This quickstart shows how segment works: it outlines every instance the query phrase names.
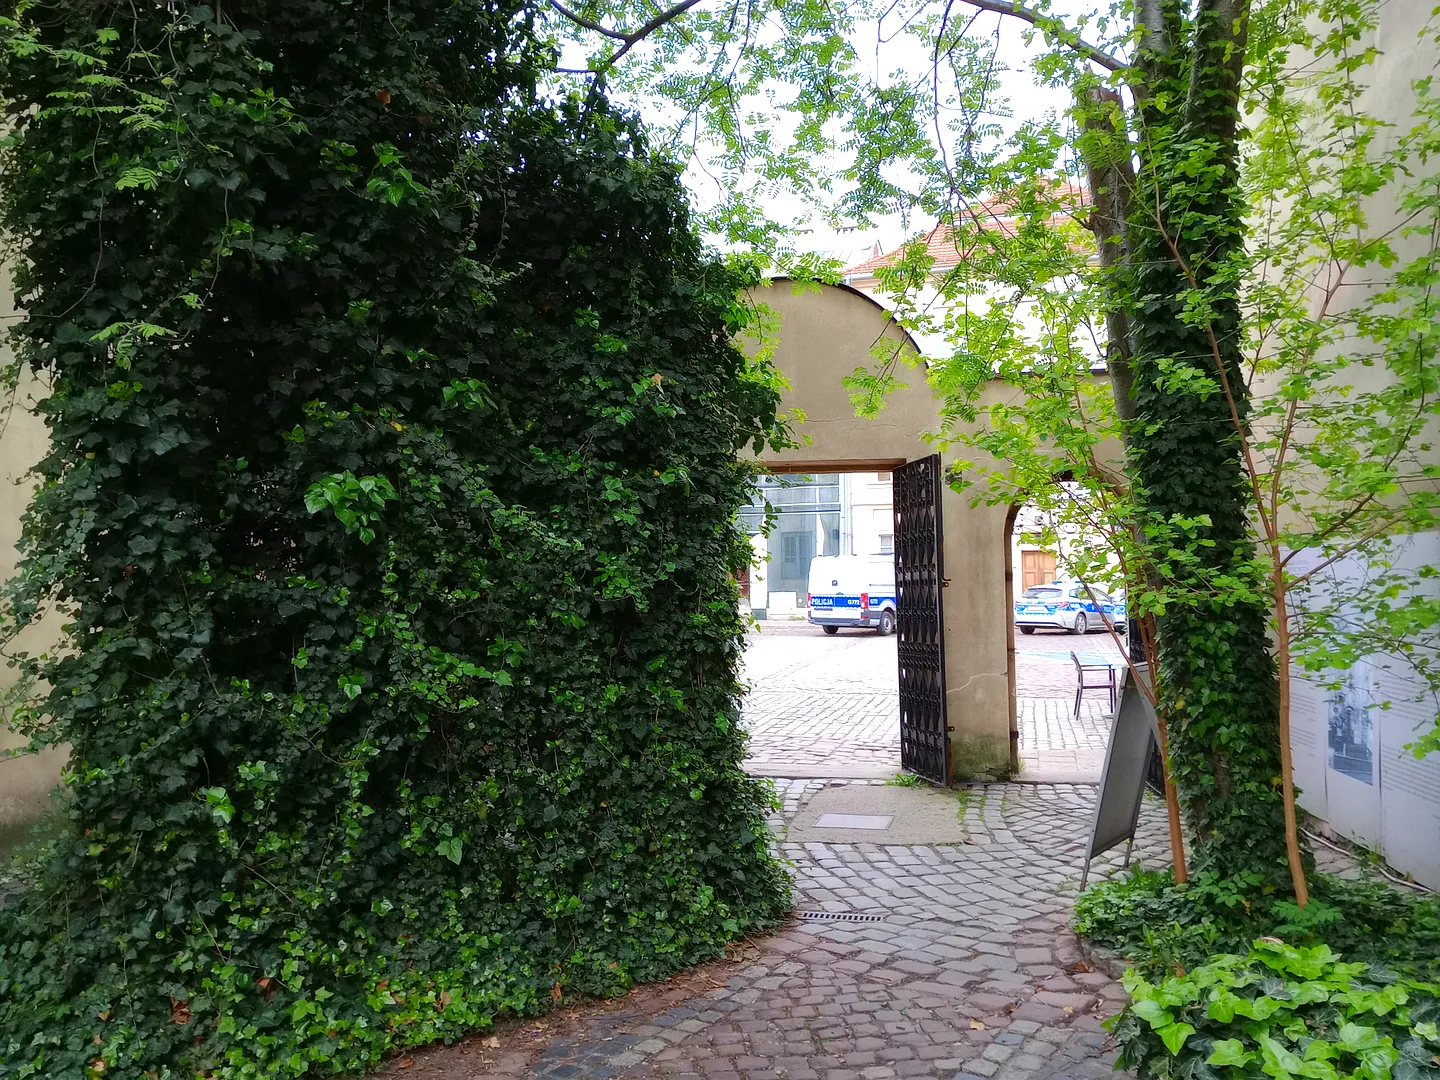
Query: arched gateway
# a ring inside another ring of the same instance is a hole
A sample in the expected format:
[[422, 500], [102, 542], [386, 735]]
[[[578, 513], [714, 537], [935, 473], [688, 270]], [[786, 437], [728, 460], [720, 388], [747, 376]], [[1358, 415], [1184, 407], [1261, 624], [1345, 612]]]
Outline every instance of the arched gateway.
[[[858, 418], [842, 379], [858, 367], [874, 365], [871, 346], [882, 338], [913, 345], [907, 335], [871, 297], [845, 286], [802, 286], [781, 278], [751, 295], [780, 316], [775, 363], [791, 382], [782, 407], [801, 409], [806, 419], [797, 431], [808, 438], [807, 445], [759, 458], [772, 472], [821, 473], [886, 470], [895, 472], [897, 578], [901, 589], [900, 665], [903, 757], [923, 775], [948, 768], [949, 779], [991, 778], [1016, 771], [1018, 744], [1014, 691], [1014, 650], [1008, 508], [977, 506], [942, 483], [933, 486], [935, 450], [923, 436], [940, 428], [939, 404], [918, 370], [900, 375], [907, 386], [892, 393], [876, 420]], [[927, 492], [936, 488], [943, 545], [938, 554], [938, 605], [926, 585]], [[984, 395], [997, 401], [1015, 393], [996, 384]], [[949, 728], [948, 764], [937, 740]], [[906, 611], [906, 577], [911, 581], [909, 620]], [[938, 607], [938, 626], [926, 625]], [[926, 647], [938, 637], [944, 649]], [[941, 466], [954, 459], [942, 454]]]

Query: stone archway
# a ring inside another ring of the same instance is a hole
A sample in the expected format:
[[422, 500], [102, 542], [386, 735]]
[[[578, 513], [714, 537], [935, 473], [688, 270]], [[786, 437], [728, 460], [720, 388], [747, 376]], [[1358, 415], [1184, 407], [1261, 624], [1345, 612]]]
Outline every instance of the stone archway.
[[[877, 419], [859, 419], [841, 379], [858, 367], [873, 365], [872, 344], [884, 338], [915, 347], [909, 337], [872, 298], [849, 287], [801, 285], [779, 278], [750, 294], [780, 317], [775, 362], [790, 382], [781, 407], [802, 409], [806, 419], [797, 431], [809, 440], [804, 446], [759, 457], [773, 471], [812, 473], [887, 470], [936, 452], [924, 437], [941, 426], [938, 403], [919, 370], [904, 370], [900, 377], [908, 386], [891, 394]], [[1008, 582], [1008, 507], [969, 506], [969, 500], [946, 487], [942, 498], [944, 535], [943, 604], [947, 704], [953, 780], [986, 779], [1010, 774], [1017, 768], [1014, 699], [1012, 608]], [[997, 401], [1014, 391], [997, 387], [984, 395]], [[941, 453], [947, 466], [956, 455]]]

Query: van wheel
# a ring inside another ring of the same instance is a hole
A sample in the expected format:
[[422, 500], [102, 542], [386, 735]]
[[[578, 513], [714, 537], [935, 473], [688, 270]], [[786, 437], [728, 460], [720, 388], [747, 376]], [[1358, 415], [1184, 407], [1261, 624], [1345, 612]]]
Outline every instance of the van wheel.
[[827, 625], [822, 627], [825, 634], [833, 636], [837, 634], [839, 628], [836, 626]]
[[1087, 633], [1088, 629], [1088, 621], [1084, 612], [1081, 612], [1076, 615], [1075, 623], [1069, 630], [1070, 634], [1079, 636]]
[[881, 613], [878, 631], [879, 636], [889, 636], [895, 632], [897, 622], [896, 615], [893, 611], [886, 609]]
[[1034, 626], [1022, 626], [1018, 628], [1022, 634], [1028, 636], [1034, 634], [1035, 630]]

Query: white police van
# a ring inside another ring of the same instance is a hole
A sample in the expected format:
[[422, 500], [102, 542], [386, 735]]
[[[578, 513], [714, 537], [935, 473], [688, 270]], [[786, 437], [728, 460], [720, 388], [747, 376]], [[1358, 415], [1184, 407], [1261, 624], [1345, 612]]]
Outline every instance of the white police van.
[[1086, 588], [1082, 582], [1062, 579], [1029, 588], [1014, 603], [1014, 622], [1023, 634], [1030, 635], [1040, 628], [1062, 629], [1077, 636], [1113, 625], [1118, 633], [1126, 633], [1128, 620], [1124, 595], [1113, 597], [1100, 587]]
[[836, 634], [841, 627], [874, 627], [882, 637], [893, 633], [897, 625], [896, 593], [893, 556], [869, 556], [841, 555], [815, 557], [810, 563], [808, 587], [808, 621], [822, 627], [826, 634]]

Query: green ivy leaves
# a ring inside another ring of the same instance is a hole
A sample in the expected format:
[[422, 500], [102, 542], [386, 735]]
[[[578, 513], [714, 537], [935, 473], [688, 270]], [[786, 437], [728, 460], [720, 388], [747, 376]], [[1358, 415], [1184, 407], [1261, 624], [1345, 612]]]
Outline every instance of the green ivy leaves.
[[381, 476], [356, 477], [348, 472], [330, 475], [311, 485], [305, 493], [305, 507], [311, 513], [316, 513], [328, 507], [333, 510], [334, 515], [349, 532], [354, 532], [366, 545], [374, 540], [376, 534], [372, 524], [378, 522], [385, 504], [398, 496], [389, 480]]
[[1175, 1019], [1173, 1012], [1165, 1008], [1154, 998], [1137, 998], [1131, 1007], [1135, 1015], [1148, 1022], [1155, 1033], [1161, 1039], [1172, 1054], [1178, 1055], [1189, 1036], [1195, 1032], [1195, 1028], [1189, 1024]]
[[1361, 963], [1343, 963], [1328, 946], [1296, 947], [1272, 938], [1256, 940], [1249, 955], [1221, 954], [1191, 971], [1152, 983], [1131, 971], [1124, 979], [1133, 1003], [1110, 1023], [1122, 1045], [1122, 1063], [1141, 1069], [1143, 1075], [1186, 1075], [1203, 1065], [1231, 1070], [1230, 1076], [1320, 1080], [1431, 1080], [1440, 1074], [1440, 1044], [1434, 1024], [1423, 1018], [1440, 1010], [1440, 985], [1399, 978]]
[[[305, 0], [140, 7], [112, 32], [103, 0], [27, 3], [1, 24], [12, 126], [0, 154], [0, 227], [23, 240], [17, 354], [55, 390], [41, 406], [52, 437], [5, 609], [7, 635], [47, 606], [67, 611], [64, 647], [22, 659], [31, 697], [18, 715], [34, 741], [75, 747], [59, 839], [0, 913], [0, 1077], [203, 1075], [239, 1080], [367, 1070], [389, 1052], [551, 1007], [559, 994], [613, 994], [719, 953], [733, 937], [774, 923], [788, 907], [788, 880], [768, 849], [766, 787], [741, 771], [739, 621], [731, 572], [749, 553], [733, 522], [753, 479], [736, 449], [783, 439], [775, 371], [730, 344], [738, 296], [754, 277], [705, 253], [691, 228], [675, 171], [601, 101], [539, 105], [532, 92], [545, 52], [519, 3], [419, 0], [396, 6]], [[114, 188], [122, 162], [152, 170], [158, 181]]]

